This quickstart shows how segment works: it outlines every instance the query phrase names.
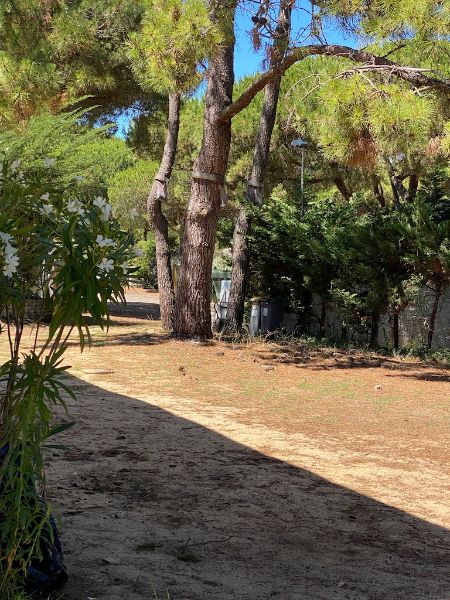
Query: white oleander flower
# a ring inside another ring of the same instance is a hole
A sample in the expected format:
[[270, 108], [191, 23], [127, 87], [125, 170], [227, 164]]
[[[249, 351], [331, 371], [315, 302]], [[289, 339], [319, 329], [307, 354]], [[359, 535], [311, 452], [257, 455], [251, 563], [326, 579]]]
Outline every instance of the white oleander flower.
[[138, 215], [138, 210], [136, 208], [132, 208], [130, 211], [130, 217], [133, 222], [137, 217]]
[[51, 167], [55, 164], [56, 160], [57, 159], [46, 157], [43, 160], [43, 164], [45, 168], [47, 168]]
[[126, 274], [128, 273], [129, 265], [125, 262], [120, 265], [120, 266], [122, 269], [124, 274]]
[[103, 258], [99, 264], [98, 266], [101, 273], [102, 272], [107, 273], [113, 270], [114, 270], [114, 261], [111, 259]]
[[54, 208], [52, 205], [48, 204], [44, 204], [39, 210], [40, 213], [47, 216], [51, 214], [54, 210]]
[[19, 262], [19, 260], [17, 255], [13, 255], [7, 262], [5, 258], [5, 263], [3, 267], [3, 275], [9, 278], [11, 278], [16, 271], [17, 273], [17, 269]]
[[0, 232], [0, 240], [6, 244], [6, 245], [9, 244], [12, 239], [12, 236], [9, 234], [4, 232]]
[[48, 201], [49, 199], [49, 194], [48, 192], [44, 194], [39, 198], [44, 201]]
[[107, 201], [103, 198], [99, 196], [98, 197], [97, 196], [93, 202], [93, 205], [99, 208], [103, 208], [105, 206], [106, 202]]
[[97, 235], [96, 242], [98, 246], [103, 247], [114, 247], [115, 243], [112, 239], [103, 237], [102, 235]]
[[2, 240], [4, 248], [3, 253], [4, 263], [2, 271], [4, 276], [11, 278], [14, 273], [17, 272], [17, 268], [19, 264], [19, 259], [16, 248], [12, 244], [12, 236], [9, 234], [0, 231], [0, 239]]
[[109, 204], [107, 203], [102, 207], [101, 212], [101, 219], [103, 222], [107, 222], [109, 219], [111, 215], [112, 210], [112, 206]]
[[75, 175], [75, 181], [79, 183], [80, 182], [82, 182], [85, 178], [85, 177], [81, 175], [77, 175], [76, 177]]
[[11, 163], [11, 172], [14, 173], [15, 173], [20, 166], [21, 164], [21, 160], [19, 159], [15, 160]]
[[67, 208], [68, 212], [75, 213], [81, 216], [85, 214], [84, 208], [83, 207], [80, 201], [76, 200], [69, 200], [67, 204]]
[[143, 249], [139, 247], [135, 247], [137, 248], [134, 248], [134, 253], [136, 257], [140, 257], [144, 256], [145, 253]]

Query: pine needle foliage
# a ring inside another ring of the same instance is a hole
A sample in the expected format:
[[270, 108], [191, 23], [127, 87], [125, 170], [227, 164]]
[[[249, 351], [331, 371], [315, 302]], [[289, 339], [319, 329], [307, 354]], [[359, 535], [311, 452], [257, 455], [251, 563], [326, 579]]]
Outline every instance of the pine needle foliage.
[[108, 106], [128, 106], [144, 96], [131, 71], [126, 51], [126, 44], [129, 34], [139, 28], [144, 9], [142, 0], [132, 1], [120, 0], [3, 0], [0, 7], [0, 125], [26, 120], [41, 109], [56, 112], [69, 101], [88, 94], [93, 95]]
[[386, 157], [402, 157], [408, 163], [428, 160], [431, 154], [441, 154], [445, 151], [447, 124], [450, 117], [450, 110], [441, 97], [429, 91], [418, 92], [402, 82], [392, 80], [384, 75], [356, 69], [346, 61], [323, 57], [319, 59], [308, 59], [292, 68], [284, 83], [285, 97], [281, 111], [287, 113], [291, 124], [296, 126], [300, 134], [315, 142], [327, 158], [343, 164], [373, 168]]
[[202, 80], [207, 59], [221, 41], [221, 34], [210, 20], [208, 7], [203, 0], [149, 0], [141, 31], [130, 36], [131, 40], [129, 54], [133, 64], [133, 70], [144, 89], [165, 93], [186, 93], [196, 88]]
[[46, 173], [52, 177], [54, 185], [69, 186], [79, 177], [80, 180], [77, 185], [78, 190], [95, 194], [105, 193], [109, 179], [116, 173], [132, 165], [135, 159], [131, 150], [124, 141], [110, 136], [108, 127], [100, 128], [93, 128], [83, 123], [85, 112], [79, 110], [55, 115], [45, 113], [31, 117], [24, 128], [13, 128], [0, 131], [0, 153], [10, 162], [20, 158], [21, 162], [21, 170], [25, 176], [33, 176], [42, 170], [43, 161], [48, 157], [53, 163]]
[[353, 31], [375, 37], [388, 39], [435, 38], [439, 36], [447, 36], [450, 28], [450, 3], [440, 0], [318, 0], [317, 3], [325, 15], [337, 17]]

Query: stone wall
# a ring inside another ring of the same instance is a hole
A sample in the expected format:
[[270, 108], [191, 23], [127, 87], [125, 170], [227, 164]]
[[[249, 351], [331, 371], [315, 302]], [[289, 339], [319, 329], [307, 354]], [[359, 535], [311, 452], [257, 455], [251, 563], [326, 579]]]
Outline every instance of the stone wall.
[[[434, 298], [432, 291], [425, 287], [419, 301], [407, 307], [399, 316], [399, 340], [400, 346], [417, 345], [417, 346], [426, 345], [427, 341], [429, 319]], [[436, 317], [432, 348], [434, 350], [446, 348], [450, 348], [450, 286], [443, 295], [440, 300]], [[342, 330], [339, 317], [332, 305], [328, 308], [325, 323], [325, 337], [331, 340], [342, 341]], [[305, 327], [306, 333], [313, 335], [319, 335], [319, 319], [321, 312], [321, 300], [319, 296], [313, 296], [311, 315], [307, 321]], [[381, 315], [378, 336], [379, 347], [392, 347], [392, 324], [388, 315]], [[286, 313], [284, 320], [284, 326], [289, 331], [294, 331], [298, 325], [298, 319], [294, 313]], [[348, 340], [366, 344], [369, 340], [367, 336], [362, 336], [355, 331], [348, 330]]]

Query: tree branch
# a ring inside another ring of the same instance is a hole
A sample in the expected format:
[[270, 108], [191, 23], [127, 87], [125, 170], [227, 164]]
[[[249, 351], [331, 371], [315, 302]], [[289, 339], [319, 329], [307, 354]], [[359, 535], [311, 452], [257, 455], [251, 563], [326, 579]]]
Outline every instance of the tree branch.
[[387, 70], [393, 75], [416, 86], [434, 88], [445, 94], [450, 95], [450, 81], [446, 81], [424, 75], [423, 70], [399, 65], [385, 57], [377, 56], [364, 50], [358, 50], [350, 47], [338, 45], [310, 45], [293, 49], [287, 57], [278, 65], [270, 69], [250, 84], [244, 92], [224, 110], [218, 119], [219, 124], [228, 121], [248, 106], [257, 93], [263, 89], [267, 83], [281, 76], [294, 64], [310, 56], [319, 55], [342, 57], [357, 62], [365, 64], [368, 70]]

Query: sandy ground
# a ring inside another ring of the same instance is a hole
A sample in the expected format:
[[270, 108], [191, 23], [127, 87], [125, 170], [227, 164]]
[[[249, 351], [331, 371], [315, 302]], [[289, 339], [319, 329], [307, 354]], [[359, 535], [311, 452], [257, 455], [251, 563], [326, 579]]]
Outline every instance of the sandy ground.
[[93, 347], [81, 355], [75, 346], [69, 349], [70, 381], [78, 399], [70, 402], [70, 417], [77, 425], [59, 438], [69, 449], [48, 455], [49, 494], [59, 521], [71, 580], [60, 597], [66, 600], [149, 600], [154, 598], [180, 600], [338, 600], [450, 599], [450, 501], [449, 439], [450, 371], [413, 362], [388, 359], [372, 355], [266, 344], [231, 345], [220, 341], [207, 345], [169, 340], [159, 332], [157, 297], [142, 290], [130, 293], [128, 307], [116, 309], [108, 337], [96, 330]]

